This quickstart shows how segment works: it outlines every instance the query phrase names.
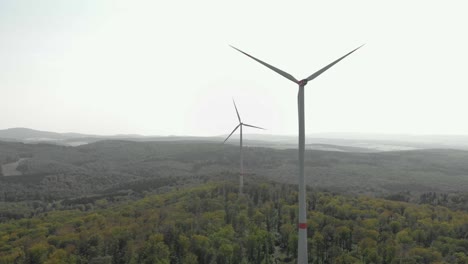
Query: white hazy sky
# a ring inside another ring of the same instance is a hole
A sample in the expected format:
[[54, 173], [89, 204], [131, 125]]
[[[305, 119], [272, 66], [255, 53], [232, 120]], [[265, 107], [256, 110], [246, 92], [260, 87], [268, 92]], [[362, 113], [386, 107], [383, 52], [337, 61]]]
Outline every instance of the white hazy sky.
[[0, 129], [12, 127], [27, 127], [42, 130], [99, 134], [137, 133], [148, 135], [215, 135], [229, 133], [237, 122], [231, 99], [235, 97], [244, 122], [268, 128], [268, 134], [297, 134], [297, 85], [230, 48], [231, 44], [302, 79], [361, 44], [365, 46], [306, 86], [306, 132], [353, 132], [431, 134], [468, 134], [468, 83], [467, 72], [468, 66], [467, 1], [396, 0], [388, 1], [363, 0], [345, 1], [266, 1], [238, 0], [234, 1], [204, 0], [193, 1], [41, 0], [0, 0]]

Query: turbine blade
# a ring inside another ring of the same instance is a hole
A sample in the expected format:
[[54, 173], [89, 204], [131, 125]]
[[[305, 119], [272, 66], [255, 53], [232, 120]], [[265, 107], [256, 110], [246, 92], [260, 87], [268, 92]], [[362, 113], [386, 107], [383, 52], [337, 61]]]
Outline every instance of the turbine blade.
[[265, 66], [281, 75], [286, 78], [296, 83], [298, 83], [298, 80], [297, 80], [291, 75], [290, 74], [283, 71], [254, 57], [246, 53], [241, 50], [237, 49], [237, 48], [230, 45], [230, 47], [240, 52], [254, 60], [260, 63]]
[[234, 102], [234, 98], [233, 101], [235, 108], [237, 116], [238, 117], [239, 123], [241, 123], [241, 119], [237, 108], [236, 105], [235, 100]]
[[265, 128], [255, 126], [247, 124], [242, 124], [245, 126], [246, 126], [259, 129], [266, 130]]
[[313, 74], [308, 77], [307, 80], [310, 81], [314, 79], [336, 64], [363, 46], [365, 45], [362, 45], [348, 53], [340, 58], [331, 63]]
[[237, 125], [227, 138], [224, 140], [223, 144], [229, 139], [234, 132], [238, 129], [241, 124], [240, 124], [238, 125]]

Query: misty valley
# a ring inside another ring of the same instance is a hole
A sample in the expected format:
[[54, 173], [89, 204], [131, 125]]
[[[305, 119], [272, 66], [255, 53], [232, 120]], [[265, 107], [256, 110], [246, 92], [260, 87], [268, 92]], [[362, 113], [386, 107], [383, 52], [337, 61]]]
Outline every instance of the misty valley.
[[[47, 143], [27, 144], [20, 142], [0, 141], [0, 161], [3, 167], [0, 182], [0, 263], [295, 263], [297, 256], [297, 150], [254, 146], [247, 146], [244, 151], [244, 193], [239, 195], [239, 147], [232, 145], [192, 140], [140, 142], [123, 140], [103, 140], [74, 147]], [[307, 230], [309, 258], [312, 263], [468, 263], [468, 151], [452, 149], [422, 149], [402, 151], [328, 151], [306, 150], [305, 171], [307, 186]]]

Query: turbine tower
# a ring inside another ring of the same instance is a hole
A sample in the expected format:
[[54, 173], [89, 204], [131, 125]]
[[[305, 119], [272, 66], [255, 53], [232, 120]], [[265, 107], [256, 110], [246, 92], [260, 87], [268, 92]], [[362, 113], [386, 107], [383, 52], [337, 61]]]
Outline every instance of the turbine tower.
[[241, 118], [234, 100], [233, 99], [233, 103], [235, 108], [239, 123], [224, 141], [223, 144], [225, 143], [238, 128], [240, 128], [240, 180], [239, 193], [242, 194], [243, 192], [243, 174], [244, 176], [243, 167], [243, 126], [255, 128], [264, 130], [264, 128], [259, 127], [243, 123], [241, 120]]
[[299, 198], [299, 208], [298, 231], [299, 235], [298, 240], [298, 264], [304, 264], [308, 263], [307, 246], [307, 232], [306, 209], [306, 188], [304, 174], [304, 161], [305, 139], [304, 102], [304, 88], [310, 80], [311, 81], [323, 73], [349, 55], [362, 47], [362, 45], [324, 67], [303, 80], [297, 80], [290, 74], [281, 70], [246, 53], [232, 46], [231, 47], [270, 69], [274, 71], [287, 79], [299, 85], [298, 98], [299, 140], [298, 139], [299, 161], [299, 174], [298, 178]]

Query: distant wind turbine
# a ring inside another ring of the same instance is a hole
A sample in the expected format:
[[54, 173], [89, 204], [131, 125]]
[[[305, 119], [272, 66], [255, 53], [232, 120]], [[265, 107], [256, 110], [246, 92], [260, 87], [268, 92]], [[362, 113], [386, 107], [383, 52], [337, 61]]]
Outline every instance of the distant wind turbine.
[[308, 82], [314, 79], [326, 71], [340, 61], [363, 46], [363, 45], [355, 49], [324, 67], [311, 75], [305, 79], [299, 81], [290, 74], [281, 70], [246, 53], [232, 46], [231, 47], [270, 69], [274, 71], [287, 79], [299, 85], [298, 98], [298, 108], [299, 130], [299, 175], [298, 179], [299, 195], [299, 212], [298, 231], [299, 235], [298, 242], [298, 264], [304, 264], [308, 263], [307, 248], [307, 232], [306, 209], [306, 188], [304, 174], [304, 160], [305, 138], [304, 104], [304, 88]]
[[224, 141], [223, 144], [225, 143], [238, 128], [240, 128], [240, 180], [239, 193], [242, 194], [243, 192], [243, 177], [244, 173], [243, 168], [243, 126], [266, 130], [263, 128], [243, 123], [241, 120], [241, 118], [234, 100], [233, 99], [233, 103], [235, 108], [239, 123]]

